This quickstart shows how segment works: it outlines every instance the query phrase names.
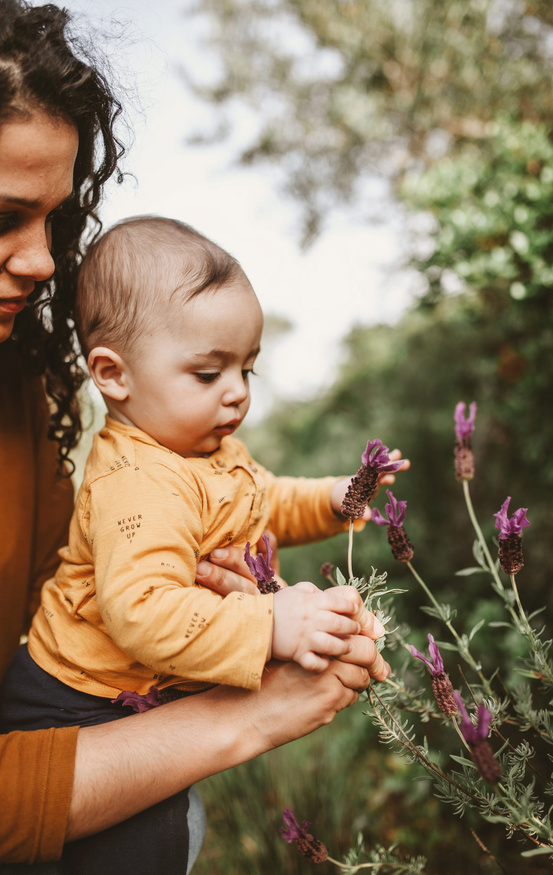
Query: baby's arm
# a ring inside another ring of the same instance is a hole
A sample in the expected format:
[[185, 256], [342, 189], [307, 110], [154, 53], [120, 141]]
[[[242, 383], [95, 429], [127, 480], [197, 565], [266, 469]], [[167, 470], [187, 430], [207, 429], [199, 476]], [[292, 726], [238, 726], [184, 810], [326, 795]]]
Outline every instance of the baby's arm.
[[268, 656], [285, 661], [297, 661], [305, 670], [322, 671], [328, 666], [330, 657], [340, 657], [346, 655], [351, 649], [350, 635], [365, 634], [374, 638], [384, 634], [384, 629], [375, 616], [365, 609], [356, 588], [347, 586], [321, 591], [311, 583], [303, 582], [281, 590], [274, 595], [274, 610], [273, 633]]

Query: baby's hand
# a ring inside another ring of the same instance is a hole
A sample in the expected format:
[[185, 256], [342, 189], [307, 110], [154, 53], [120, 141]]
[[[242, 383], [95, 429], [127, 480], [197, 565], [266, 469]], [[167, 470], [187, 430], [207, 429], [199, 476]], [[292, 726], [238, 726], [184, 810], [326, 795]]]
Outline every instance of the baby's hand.
[[272, 641], [268, 656], [285, 661], [297, 661], [305, 670], [322, 671], [328, 666], [331, 657], [339, 657], [349, 653], [351, 646], [349, 636], [365, 633], [371, 637], [380, 637], [385, 631], [375, 616], [364, 609], [359, 593], [351, 586], [342, 586], [321, 592], [312, 584], [303, 582], [277, 592], [274, 596], [274, 617]]
[[[378, 476], [378, 484], [376, 492], [374, 494], [375, 498], [379, 490], [382, 486], [388, 486], [393, 484], [396, 478], [395, 475], [400, 472], [408, 470], [410, 467], [410, 460], [405, 459], [402, 466], [395, 473], [383, 473]], [[388, 454], [390, 461], [398, 461], [401, 457], [401, 453], [399, 449], [395, 449]]]

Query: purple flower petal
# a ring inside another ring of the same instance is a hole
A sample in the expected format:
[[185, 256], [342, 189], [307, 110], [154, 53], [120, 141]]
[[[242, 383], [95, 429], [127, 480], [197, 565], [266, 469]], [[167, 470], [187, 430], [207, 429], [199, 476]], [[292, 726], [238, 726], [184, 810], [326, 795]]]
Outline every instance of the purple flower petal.
[[433, 677], [437, 675], [445, 673], [445, 667], [438, 647], [432, 635], [428, 633], [429, 652], [432, 662], [412, 646], [410, 647], [412, 655], [424, 662], [430, 671]]
[[410, 647], [411, 653], [414, 657], [419, 659], [424, 662], [428, 669], [432, 672], [434, 667], [427, 657], [420, 652], [412, 645]]
[[381, 473], [394, 473], [402, 467], [404, 460], [400, 460], [396, 462], [390, 461], [388, 447], [382, 444], [383, 441], [377, 440], [367, 442], [367, 446], [361, 457], [362, 464], [369, 467], [375, 468]]
[[406, 513], [407, 501], [397, 501], [390, 489], [385, 491], [390, 501], [385, 505], [385, 509], [387, 516], [387, 520], [376, 508], [371, 510], [371, 518], [376, 525], [383, 526], [387, 526], [391, 525], [401, 529]]
[[151, 709], [161, 704], [161, 696], [160, 692], [156, 686], [151, 686], [147, 695], [142, 695], [134, 691], [122, 691], [116, 698], [111, 700], [112, 703], [120, 703], [124, 706], [131, 707], [135, 712], [140, 713]]
[[280, 828], [279, 830], [283, 838], [289, 843], [296, 841], [301, 838], [307, 838], [307, 828], [311, 825], [309, 821], [303, 821], [301, 828], [292, 810], [284, 809], [283, 814], [283, 818], [285, 826]]
[[269, 538], [264, 534], [262, 537], [266, 548], [266, 557], [260, 552], [255, 558], [251, 556], [250, 547], [250, 541], [246, 545], [244, 555], [244, 559], [251, 573], [259, 583], [266, 584], [273, 580], [275, 572], [270, 566], [272, 556], [272, 552], [269, 545]]
[[514, 512], [511, 518], [508, 517], [508, 507], [512, 497], [508, 497], [503, 504], [499, 512], [493, 515], [496, 517], [495, 527], [500, 530], [499, 538], [504, 540], [508, 538], [513, 534], [521, 536], [523, 528], [530, 525], [526, 517], [527, 508], [520, 508]]
[[475, 727], [472, 722], [463, 703], [459, 692], [455, 691], [454, 696], [462, 716], [460, 729], [463, 736], [469, 745], [474, 745], [488, 737], [492, 714], [482, 703], [479, 707], [477, 714], [477, 723]]
[[444, 673], [445, 670], [443, 660], [440, 653], [439, 648], [431, 634], [428, 634], [429, 649], [429, 653], [433, 661], [434, 665], [434, 669], [435, 673]]
[[477, 407], [476, 402], [472, 402], [469, 407], [469, 417], [465, 419], [465, 413], [466, 407], [465, 403], [461, 401], [456, 405], [454, 413], [455, 429], [457, 440], [461, 441], [465, 437], [470, 437], [474, 431], [476, 412]]
[[397, 501], [390, 489], [385, 491], [390, 501], [384, 506], [391, 524], [398, 527], [401, 527], [405, 518], [407, 503], [406, 501]]
[[376, 508], [371, 508], [371, 520], [376, 524], [380, 526], [389, 526], [389, 521], [385, 518], [382, 515]]
[[478, 738], [484, 739], [488, 738], [490, 725], [492, 718], [492, 713], [482, 704], [478, 707], [477, 730]]

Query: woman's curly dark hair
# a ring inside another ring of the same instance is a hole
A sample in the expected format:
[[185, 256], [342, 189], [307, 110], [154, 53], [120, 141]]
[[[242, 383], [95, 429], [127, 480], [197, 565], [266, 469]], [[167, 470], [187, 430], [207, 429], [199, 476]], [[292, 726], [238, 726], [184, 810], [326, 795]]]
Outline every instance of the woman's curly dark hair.
[[124, 149], [114, 133], [114, 124], [121, 112], [121, 106], [114, 96], [104, 76], [90, 60], [85, 49], [68, 34], [69, 13], [55, 5], [33, 6], [23, 0], [0, 0], [0, 124], [11, 119], [24, 119], [37, 109], [76, 126], [79, 137], [72, 196], [54, 216], [52, 227], [52, 252], [56, 271], [48, 281], [37, 282], [28, 307], [17, 316], [13, 335], [21, 354], [36, 373], [44, 375], [46, 390], [51, 401], [49, 438], [57, 440], [61, 468], [78, 441], [82, 431], [77, 392], [87, 375], [79, 363], [79, 350], [74, 327], [74, 300], [85, 232], [92, 238], [101, 226], [96, 212], [105, 182], [114, 174]]

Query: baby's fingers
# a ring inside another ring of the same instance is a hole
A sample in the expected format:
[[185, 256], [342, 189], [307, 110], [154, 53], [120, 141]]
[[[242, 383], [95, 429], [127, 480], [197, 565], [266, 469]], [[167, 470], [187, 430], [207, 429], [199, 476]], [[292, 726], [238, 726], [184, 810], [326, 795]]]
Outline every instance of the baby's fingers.
[[381, 622], [373, 613], [362, 607], [354, 616], [354, 618], [359, 624], [361, 628], [361, 634], [369, 637], [373, 639], [377, 639], [381, 637], [385, 634], [385, 628]]
[[353, 615], [356, 619], [363, 607], [361, 598], [358, 592], [353, 586], [346, 585], [328, 589], [320, 593], [320, 602], [319, 607], [324, 610], [342, 614]]
[[321, 656], [311, 651], [307, 651], [298, 657], [297, 661], [302, 668], [308, 671], [319, 673], [323, 672], [330, 665], [330, 659]]

